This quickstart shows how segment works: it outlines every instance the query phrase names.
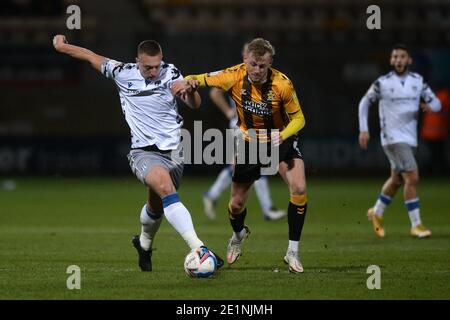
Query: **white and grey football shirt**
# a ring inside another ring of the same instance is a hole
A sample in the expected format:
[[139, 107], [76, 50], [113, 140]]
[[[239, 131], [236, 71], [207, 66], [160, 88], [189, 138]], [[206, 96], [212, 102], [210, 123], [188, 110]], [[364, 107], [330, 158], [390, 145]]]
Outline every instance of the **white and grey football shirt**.
[[172, 83], [183, 78], [177, 68], [172, 64], [161, 62], [161, 67], [159, 75], [153, 80], [146, 80], [141, 74], [136, 63], [123, 63], [110, 59], [106, 59], [102, 65], [101, 71], [106, 77], [111, 78], [115, 81], [119, 94], [122, 110], [128, 125], [131, 131], [131, 148], [138, 148], [151, 145], [155, 145], [161, 150], [176, 150], [180, 142], [181, 132], [181, 128], [183, 124], [183, 118], [179, 115], [176, 99], [171, 92]]
[[393, 70], [391, 72], [378, 78], [371, 86], [365, 95], [361, 100], [359, 106], [359, 128], [360, 132], [368, 132], [368, 115], [369, 107], [377, 102], [379, 103], [379, 112], [381, 143], [383, 146], [397, 143], [405, 143], [413, 147], [417, 146], [417, 130], [419, 107], [421, 101], [429, 104], [433, 112], [439, 111], [441, 107], [440, 102], [420, 75], [412, 72], [408, 72], [403, 76], [399, 76]]

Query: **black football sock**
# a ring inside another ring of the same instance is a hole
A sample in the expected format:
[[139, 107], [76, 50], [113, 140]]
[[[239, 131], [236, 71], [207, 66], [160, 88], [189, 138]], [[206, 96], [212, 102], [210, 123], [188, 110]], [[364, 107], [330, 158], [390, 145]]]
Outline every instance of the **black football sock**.
[[288, 209], [288, 216], [289, 236], [289, 240], [296, 241], [300, 241], [300, 239], [303, 227], [307, 209], [307, 200], [306, 193], [302, 195], [291, 195], [289, 204]]
[[234, 232], [238, 233], [241, 232], [244, 227], [244, 222], [247, 212], [246, 208], [245, 208], [238, 214], [233, 215], [231, 212], [230, 208], [228, 208], [229, 219]]

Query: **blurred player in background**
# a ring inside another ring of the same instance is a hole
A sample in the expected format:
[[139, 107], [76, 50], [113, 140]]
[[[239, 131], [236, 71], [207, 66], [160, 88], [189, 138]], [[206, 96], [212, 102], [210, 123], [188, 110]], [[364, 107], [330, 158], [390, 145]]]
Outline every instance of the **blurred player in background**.
[[[209, 189], [203, 196], [204, 211], [207, 217], [211, 219], [216, 219], [216, 214], [215, 205], [222, 192], [231, 185], [232, 179], [233, 166], [229, 165], [222, 169], [212, 186]], [[273, 204], [270, 193], [267, 176], [260, 176], [262, 177], [254, 182], [255, 189], [262, 211], [265, 220], [271, 221], [283, 218], [286, 214], [286, 211], [277, 209]], [[232, 99], [226, 96], [224, 90], [217, 88], [211, 88], [210, 93], [210, 98], [214, 103], [224, 114], [230, 122], [229, 125], [230, 129], [238, 130], [237, 124], [238, 120], [235, 104]], [[248, 46], [247, 42], [242, 49], [242, 55], [244, 63], [247, 56]]]
[[[233, 232], [227, 248], [227, 260], [230, 265], [236, 262], [241, 255], [243, 243], [250, 234], [250, 230], [244, 223], [247, 212], [246, 207], [250, 189], [254, 182], [260, 178], [263, 165], [260, 159], [253, 165], [249, 160], [251, 142], [257, 141], [259, 145], [266, 144], [279, 146], [279, 172], [289, 188], [290, 198], [288, 209], [289, 242], [284, 261], [288, 264], [290, 272], [297, 273], [303, 272], [303, 267], [299, 258], [299, 244], [307, 208], [306, 183], [303, 160], [299, 149], [298, 132], [305, 126], [305, 120], [295, 91], [292, 82], [282, 73], [275, 69], [271, 68], [275, 51], [270, 42], [261, 38], [257, 38], [251, 41], [248, 46], [248, 56], [244, 63], [229, 68], [219, 73], [188, 76], [186, 79], [197, 80], [200, 87], [217, 87], [229, 93], [236, 105], [240, 134], [237, 138], [237, 143], [245, 146], [245, 163], [241, 163], [242, 157], [236, 155], [228, 211], [229, 217]], [[176, 91], [189, 84], [177, 83], [174, 87]], [[256, 136], [251, 134], [256, 131]]]
[[419, 171], [414, 155], [414, 149], [417, 145], [417, 125], [418, 111], [429, 112], [437, 112], [441, 107], [440, 102], [420, 75], [409, 71], [409, 67], [412, 63], [412, 59], [406, 45], [395, 45], [391, 52], [390, 63], [394, 70], [376, 80], [359, 103], [359, 143], [362, 149], [366, 149], [369, 141], [368, 115], [369, 107], [379, 101], [379, 114], [382, 146], [391, 166], [391, 174], [383, 186], [374, 206], [368, 210], [367, 214], [372, 223], [375, 234], [380, 237], [385, 237], [385, 231], [382, 225], [382, 220], [385, 209], [391, 202], [398, 189], [403, 183], [404, 187], [403, 196], [411, 223], [410, 234], [414, 237], [423, 238], [431, 236], [431, 231], [424, 226], [421, 221], [419, 200], [416, 188], [419, 178]]
[[[53, 40], [53, 44], [56, 50], [77, 59], [89, 62], [93, 68], [114, 81], [118, 90], [124, 116], [131, 131], [131, 149], [128, 155], [129, 163], [133, 172], [141, 182], [147, 186], [148, 192], [148, 198], [140, 213], [141, 231], [140, 236], [134, 236], [132, 242], [138, 253], [139, 258], [138, 262], [142, 271], [152, 271], [151, 259], [153, 241], [162, 221], [163, 213], [169, 222], [182, 237], [191, 249], [205, 246], [195, 232], [190, 213], [182, 203], [177, 192], [185, 163], [172, 159], [171, 155], [173, 150], [177, 150], [180, 145], [180, 129], [184, 121], [179, 114], [176, 98], [172, 93], [171, 88], [176, 81], [182, 79], [182, 75], [175, 66], [164, 62], [161, 47], [156, 41], [148, 40], [141, 42], [137, 49], [136, 63], [123, 63], [104, 57], [84, 48], [68, 44], [64, 35], [56, 35]], [[200, 106], [201, 100], [198, 93], [188, 88], [178, 95], [189, 107], [195, 109]], [[218, 257], [219, 268], [224, 262]]]

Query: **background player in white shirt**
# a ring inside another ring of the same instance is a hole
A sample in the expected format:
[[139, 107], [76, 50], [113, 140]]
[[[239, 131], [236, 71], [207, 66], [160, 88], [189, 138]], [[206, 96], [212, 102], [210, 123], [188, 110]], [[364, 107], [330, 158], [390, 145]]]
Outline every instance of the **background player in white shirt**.
[[391, 164], [391, 174], [383, 186], [380, 194], [374, 206], [368, 210], [367, 216], [372, 222], [374, 231], [378, 237], [385, 237], [385, 231], [382, 225], [382, 219], [384, 211], [401, 185], [404, 184], [404, 199], [411, 223], [410, 234], [415, 237], [422, 238], [431, 236], [431, 231], [423, 226], [420, 216], [420, 206], [416, 188], [419, 178], [419, 172], [412, 148], [417, 147], [417, 121], [419, 109], [425, 112], [436, 112], [440, 110], [441, 106], [440, 102], [420, 75], [409, 71], [409, 66], [413, 63], [408, 49], [403, 45], [395, 45], [391, 53], [390, 64], [394, 70], [376, 80], [359, 103], [359, 143], [362, 149], [366, 149], [369, 141], [368, 114], [369, 107], [377, 102], [379, 103], [379, 111], [381, 142], [383, 149]]
[[[183, 79], [179, 71], [171, 64], [163, 63], [161, 46], [155, 41], [149, 40], [141, 42], [138, 47], [136, 63], [123, 63], [103, 57], [87, 49], [68, 44], [64, 35], [56, 35], [53, 40], [53, 45], [57, 51], [71, 56], [77, 59], [89, 62], [93, 68], [114, 80], [118, 90], [124, 115], [131, 132], [131, 149], [128, 155], [131, 169], [140, 181], [148, 187], [148, 198], [140, 213], [141, 229], [141, 234], [133, 238], [132, 242], [139, 254], [139, 265], [142, 271], [152, 271], [151, 259], [153, 239], [162, 221], [163, 213], [169, 222], [183, 238], [191, 249], [204, 246], [203, 242], [198, 238], [194, 229], [190, 213], [180, 201], [177, 191], [181, 178], [184, 164], [180, 161], [180, 157], [172, 158], [173, 151], [178, 149], [180, 144], [180, 129], [183, 123], [181, 116], [178, 114], [176, 98], [172, 92], [172, 86], [175, 81]], [[191, 108], [199, 108], [201, 101], [199, 94], [187, 86], [176, 94]], [[219, 267], [224, 264], [221, 258], [217, 257]]]

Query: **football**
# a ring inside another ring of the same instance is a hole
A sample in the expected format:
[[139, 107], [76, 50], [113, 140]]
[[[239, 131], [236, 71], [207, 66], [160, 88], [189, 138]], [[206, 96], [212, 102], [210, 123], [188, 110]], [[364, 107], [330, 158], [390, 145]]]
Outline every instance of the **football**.
[[217, 260], [214, 254], [210, 250], [205, 247], [199, 247], [201, 248], [194, 249], [188, 253], [185, 259], [184, 266], [185, 273], [190, 277], [195, 278], [206, 278], [210, 277], [214, 274], [217, 269]]

